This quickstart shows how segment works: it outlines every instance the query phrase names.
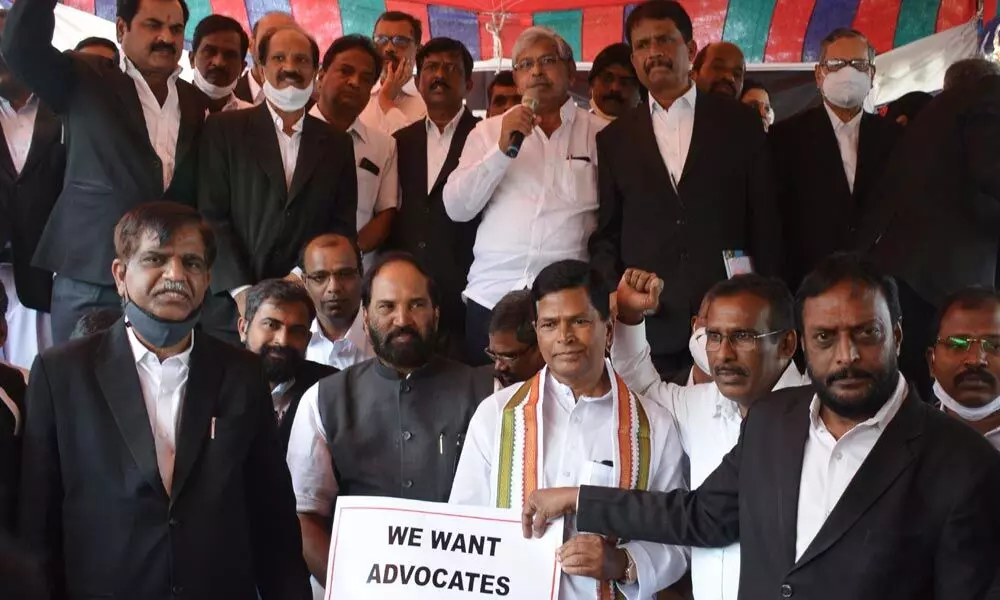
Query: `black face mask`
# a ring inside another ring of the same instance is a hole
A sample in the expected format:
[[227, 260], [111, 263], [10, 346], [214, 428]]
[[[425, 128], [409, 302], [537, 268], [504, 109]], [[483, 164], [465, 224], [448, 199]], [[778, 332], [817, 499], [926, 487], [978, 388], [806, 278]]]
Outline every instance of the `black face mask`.
[[181, 342], [193, 329], [200, 317], [201, 311], [201, 306], [197, 307], [184, 321], [170, 321], [164, 320], [144, 310], [129, 299], [125, 304], [124, 313], [128, 323], [142, 339], [157, 348], [168, 348]]

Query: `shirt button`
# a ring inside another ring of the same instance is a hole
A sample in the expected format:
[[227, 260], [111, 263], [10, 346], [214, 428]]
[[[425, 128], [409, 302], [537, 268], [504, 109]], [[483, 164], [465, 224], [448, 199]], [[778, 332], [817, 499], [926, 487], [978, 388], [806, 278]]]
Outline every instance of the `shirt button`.
[[407, 441], [411, 439], [412, 435], [410, 431], [404, 431], [402, 434], [403, 439]]
[[401, 390], [403, 393], [407, 393], [411, 391], [411, 386], [408, 384], [404, 384], [401, 386]]
[[794, 591], [791, 585], [787, 584], [783, 584], [780, 589], [782, 599], [783, 598], [790, 598], [794, 596]]
[[834, 458], [839, 461], [840, 460], [842, 460], [843, 456], [843, 454], [839, 451], [834, 454]]
[[412, 480], [408, 480], [410, 479], [406, 480], [402, 484], [404, 488], [411, 488], [413, 484]]
[[563, 477], [569, 478], [571, 474], [569, 471], [565, 471], [564, 473], [563, 471]]
[[178, 585], [174, 585], [171, 590], [173, 594], [173, 595], [178, 596], [182, 595], [184, 590], [183, 586]]
[[426, 243], [424, 242], [419, 242], [417, 245], [419, 249], [425, 249], [426, 247]]
[[170, 518], [168, 522], [169, 527], [174, 528], [178, 527], [180, 525], [180, 521], [178, 519], [174, 518]]

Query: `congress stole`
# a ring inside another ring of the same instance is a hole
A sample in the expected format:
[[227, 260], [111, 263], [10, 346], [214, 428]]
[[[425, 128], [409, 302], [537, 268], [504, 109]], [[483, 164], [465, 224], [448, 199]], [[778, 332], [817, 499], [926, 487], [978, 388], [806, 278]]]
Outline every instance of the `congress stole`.
[[[494, 490], [495, 507], [508, 509], [522, 506], [532, 492], [544, 486], [542, 463], [544, 452], [544, 420], [541, 414], [547, 366], [519, 388], [505, 406], [499, 425], [497, 465], [497, 484]], [[647, 490], [649, 481], [651, 446], [649, 420], [641, 404], [622, 379], [608, 363], [606, 367], [612, 382], [612, 400], [616, 423], [612, 434], [617, 457], [613, 467], [614, 479], [622, 489]], [[625, 597], [608, 582], [599, 582], [596, 598], [601, 600]]]

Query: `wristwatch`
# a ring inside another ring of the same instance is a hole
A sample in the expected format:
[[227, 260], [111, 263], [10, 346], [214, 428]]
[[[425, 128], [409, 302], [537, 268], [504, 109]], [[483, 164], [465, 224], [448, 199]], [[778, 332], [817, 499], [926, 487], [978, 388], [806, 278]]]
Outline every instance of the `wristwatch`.
[[627, 560], [627, 563], [624, 577], [618, 582], [623, 585], [630, 585], [636, 583], [638, 579], [637, 567], [630, 552], [626, 549], [622, 548]]

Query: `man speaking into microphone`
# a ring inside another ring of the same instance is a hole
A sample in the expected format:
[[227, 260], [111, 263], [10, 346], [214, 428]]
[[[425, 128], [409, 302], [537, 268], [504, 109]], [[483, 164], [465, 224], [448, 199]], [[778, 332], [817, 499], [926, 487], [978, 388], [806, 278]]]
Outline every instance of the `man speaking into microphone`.
[[577, 107], [569, 95], [569, 88], [577, 72], [572, 51], [564, 39], [548, 28], [532, 26], [518, 37], [512, 52], [515, 83], [526, 101], [502, 114], [480, 122], [468, 138], [458, 166], [444, 187], [443, 202], [450, 219], [463, 223], [481, 217], [474, 247], [474, 259], [463, 296], [466, 302], [466, 355], [489, 362], [483, 350], [488, 344], [488, 326], [492, 307], [509, 291], [530, 287], [536, 275], [548, 265], [563, 259], [588, 260], [587, 241], [596, 227], [597, 199], [597, 157], [595, 136], [608, 122]]

